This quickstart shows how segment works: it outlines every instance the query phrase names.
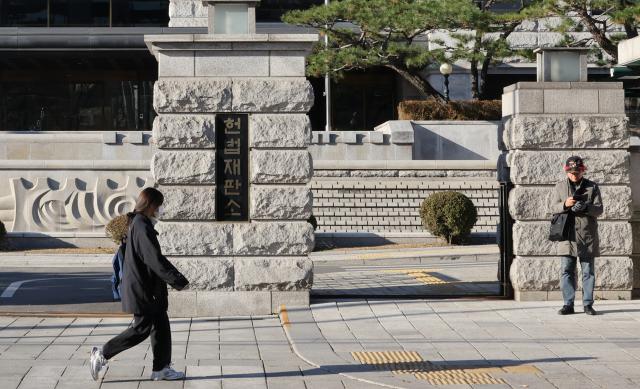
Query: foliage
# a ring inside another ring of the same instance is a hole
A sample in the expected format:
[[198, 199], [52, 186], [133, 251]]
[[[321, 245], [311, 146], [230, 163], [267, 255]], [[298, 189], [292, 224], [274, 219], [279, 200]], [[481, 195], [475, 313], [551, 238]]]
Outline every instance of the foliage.
[[502, 106], [501, 100], [482, 100], [460, 101], [451, 101], [447, 104], [443, 104], [433, 99], [425, 100], [409, 100], [400, 102], [398, 109], [399, 120], [414, 120], [418, 121], [425, 120], [500, 120], [502, 116], [501, 112]]
[[[572, 46], [587, 47], [596, 45], [610, 57], [610, 62], [614, 64], [618, 62], [617, 44], [620, 40], [632, 38], [638, 36], [640, 25], [640, 0], [536, 0], [534, 6], [529, 9], [527, 13], [528, 17], [558, 16], [562, 21], [554, 30], [563, 34], [563, 40], [560, 46]], [[576, 40], [569, 32], [585, 30], [591, 34], [589, 39]], [[607, 33], [610, 26], [615, 23], [624, 26], [624, 33]]]
[[328, 47], [322, 42], [317, 45], [308, 60], [307, 71], [309, 75], [317, 76], [328, 74], [339, 78], [345, 71], [375, 67], [386, 67], [394, 71], [425, 95], [441, 96], [420, 72], [427, 66], [445, 61], [444, 49], [430, 49], [425, 39], [426, 34], [442, 29], [462, 28], [471, 24], [471, 20], [476, 16], [472, 0], [343, 0], [331, 2], [329, 6], [318, 6], [305, 10], [290, 11], [282, 19], [287, 23], [315, 28], [328, 37]]
[[0, 220], [0, 250], [3, 250], [7, 248], [8, 247], [7, 236], [7, 232], [5, 227], [3, 223]]
[[[482, 82], [486, 77], [489, 66], [499, 59], [519, 53], [510, 48], [505, 38], [523, 21], [524, 15], [518, 12], [506, 13], [493, 12], [496, 6], [513, 0], [359, 0], [334, 1], [328, 6], [317, 6], [307, 10], [292, 11], [284, 16], [284, 22], [315, 28], [328, 37], [328, 46], [323, 42], [318, 44], [309, 59], [307, 70], [309, 75], [316, 76], [327, 74], [339, 77], [346, 71], [380, 66], [390, 68], [425, 95], [442, 98], [421, 72], [425, 67], [462, 59], [470, 62], [472, 75], [472, 90], [474, 98], [480, 98], [482, 94]], [[445, 30], [451, 31], [452, 44], [448, 44], [441, 39], [435, 38]], [[522, 10], [526, 7], [524, 0], [520, 0]], [[427, 34], [433, 34], [427, 43]]]
[[317, 220], [314, 215], [311, 215], [307, 221], [310, 225], [311, 224], [315, 232], [316, 228], [317, 230], [318, 225]]
[[107, 237], [117, 244], [119, 245], [126, 236], [128, 230], [129, 220], [127, 215], [120, 215], [111, 220], [106, 226], [105, 230]]
[[[470, 1], [473, 5], [471, 9], [472, 16], [464, 31], [454, 31], [450, 34], [451, 42], [446, 42], [442, 40], [434, 40], [438, 44], [446, 49], [451, 61], [463, 60], [469, 62], [472, 79], [471, 88], [473, 99], [484, 98], [485, 94], [484, 84], [488, 74], [489, 67], [509, 56], [531, 57], [532, 53], [527, 50], [512, 49], [507, 39], [516, 28], [526, 17], [524, 11], [530, 3], [523, 0], [481, 0], [479, 1]], [[518, 3], [519, 7], [518, 12], [496, 12], [496, 8], [505, 3], [514, 3]]]
[[429, 232], [436, 236], [441, 237], [446, 239], [448, 243], [460, 242], [464, 240], [470, 233], [477, 220], [477, 212], [475, 207], [471, 200], [463, 194], [458, 192], [449, 191], [447, 192], [438, 192], [433, 194], [423, 201], [420, 211], [420, 216], [424, 226]]

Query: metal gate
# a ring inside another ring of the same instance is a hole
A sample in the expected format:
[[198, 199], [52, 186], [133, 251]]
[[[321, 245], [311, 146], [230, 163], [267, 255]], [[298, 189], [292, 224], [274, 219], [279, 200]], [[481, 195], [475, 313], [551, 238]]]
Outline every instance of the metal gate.
[[500, 221], [497, 232], [498, 236], [498, 243], [500, 250], [499, 273], [500, 291], [500, 295], [505, 298], [513, 298], [513, 288], [511, 284], [509, 274], [511, 265], [513, 261], [513, 249], [512, 228], [514, 222], [509, 213], [509, 194], [514, 185], [510, 182], [501, 182], [499, 192], [499, 215]]

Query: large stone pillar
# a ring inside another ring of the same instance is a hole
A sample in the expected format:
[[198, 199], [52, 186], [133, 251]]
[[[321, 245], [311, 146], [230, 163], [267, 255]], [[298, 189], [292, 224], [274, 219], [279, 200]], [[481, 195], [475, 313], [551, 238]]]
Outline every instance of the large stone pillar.
[[624, 92], [620, 83], [558, 82], [524, 82], [505, 88], [503, 99], [503, 139], [510, 180], [515, 185], [509, 196], [509, 210], [515, 222], [513, 229], [514, 260], [510, 274], [517, 300], [561, 300], [560, 283], [560, 259], [556, 255], [556, 244], [547, 240], [550, 221], [548, 200], [553, 184], [566, 177], [562, 167], [567, 157], [578, 154], [584, 158], [588, 169], [585, 176], [600, 184], [604, 206], [604, 214], [598, 219], [601, 254], [595, 261], [596, 275], [596, 298], [613, 299], [630, 299], [633, 282], [633, 264], [630, 256], [632, 251], [631, 208], [629, 136], [624, 108]]
[[[307, 149], [311, 139], [311, 127], [307, 113], [313, 103], [313, 90], [305, 75], [305, 57], [318, 37], [314, 34], [252, 34], [241, 35], [186, 34], [147, 36], [145, 41], [159, 62], [159, 79], [154, 88], [154, 106], [158, 114], [154, 123], [153, 136], [157, 149], [152, 160], [152, 173], [165, 197], [165, 215], [157, 227], [163, 251], [192, 282], [188, 290], [170, 293], [170, 313], [174, 316], [211, 316], [265, 314], [275, 313], [280, 305], [308, 305], [312, 276], [312, 263], [308, 256], [314, 245], [313, 227], [307, 222], [312, 210], [312, 196], [308, 184], [312, 176], [312, 160]], [[248, 189], [245, 205], [239, 196], [235, 205], [249, 213], [245, 220], [220, 219], [219, 198], [229, 188], [231, 193]], [[244, 141], [247, 154], [236, 163], [221, 155], [220, 142]], [[236, 170], [244, 175], [238, 181], [240, 188], [232, 181], [221, 183], [220, 176]], [[249, 132], [233, 141], [226, 137], [229, 129]], [[247, 122], [235, 127], [234, 122], [239, 118]]]

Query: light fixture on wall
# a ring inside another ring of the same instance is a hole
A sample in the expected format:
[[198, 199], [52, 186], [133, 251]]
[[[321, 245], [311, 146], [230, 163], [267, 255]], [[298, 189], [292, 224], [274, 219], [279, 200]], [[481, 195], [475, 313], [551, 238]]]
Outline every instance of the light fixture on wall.
[[255, 11], [259, 0], [204, 0], [203, 5], [208, 8], [208, 34], [239, 34], [243, 35], [256, 33], [256, 15]]
[[590, 49], [586, 48], [550, 47], [546, 48], [539, 48], [533, 51], [537, 56], [537, 82], [585, 82], [588, 80], [587, 65], [587, 57]]
[[444, 97], [446, 102], [449, 102], [450, 98], [449, 97], [449, 77], [453, 70], [453, 68], [451, 64], [447, 63], [442, 63], [439, 69], [441, 74], [444, 76]]

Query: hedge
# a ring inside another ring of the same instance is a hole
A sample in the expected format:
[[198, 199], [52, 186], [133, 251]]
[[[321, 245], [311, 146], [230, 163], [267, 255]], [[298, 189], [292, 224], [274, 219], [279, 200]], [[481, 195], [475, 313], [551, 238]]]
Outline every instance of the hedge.
[[399, 102], [398, 111], [399, 120], [412, 120], [416, 121], [435, 120], [501, 120], [502, 114], [501, 110], [502, 106], [501, 100], [477, 100], [451, 101], [446, 104], [432, 98], [424, 100], [410, 100]]

